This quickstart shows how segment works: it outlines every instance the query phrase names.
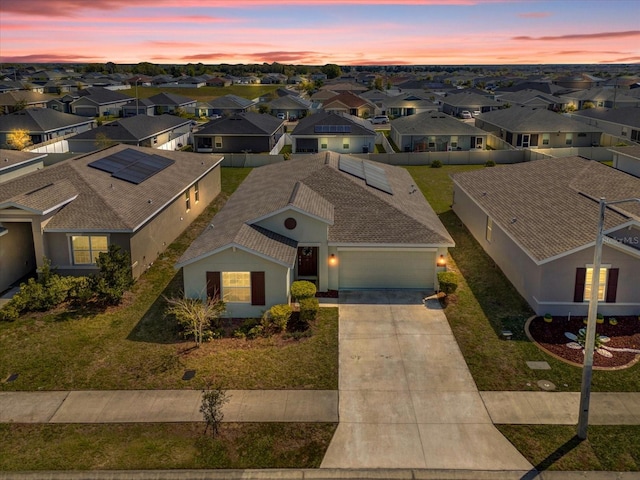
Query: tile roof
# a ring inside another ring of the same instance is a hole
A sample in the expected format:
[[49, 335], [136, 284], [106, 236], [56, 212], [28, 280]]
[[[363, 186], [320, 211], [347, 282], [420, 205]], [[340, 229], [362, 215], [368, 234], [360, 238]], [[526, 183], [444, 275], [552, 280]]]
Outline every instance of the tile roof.
[[102, 134], [106, 135], [108, 139], [116, 141], [139, 141], [178, 127], [190, 124], [191, 120], [182, 118], [172, 115], [165, 114], [158, 116], [154, 116], [140, 115], [119, 119], [96, 128], [79, 134], [71, 138], [74, 140], [94, 140], [98, 135]]
[[[470, 195], [481, 208], [538, 263], [595, 242], [599, 213], [598, 199], [603, 194], [609, 201], [640, 196], [640, 179], [602, 164], [579, 157], [568, 157], [539, 160], [496, 168], [453, 174], [453, 181]], [[640, 207], [636, 204], [623, 204], [624, 210], [619, 206], [614, 210], [609, 208], [605, 216], [605, 230], [624, 224], [630, 217], [640, 221]]]
[[90, 124], [94, 122], [94, 119], [72, 114], [65, 113], [47, 108], [28, 108], [6, 115], [0, 116], [0, 131], [5, 132], [9, 132], [16, 129], [25, 129], [31, 132], [45, 132], [54, 131], [82, 124]]
[[228, 116], [224, 116], [210, 121], [197, 131], [193, 136], [230, 135], [273, 135], [282, 125], [284, 121], [271, 115], [252, 112], [243, 112]]
[[[55, 213], [47, 225], [44, 231], [136, 231], [168, 204], [184, 192], [185, 188], [204, 175], [222, 160], [222, 156], [159, 150], [123, 145], [116, 145], [101, 151], [67, 160], [43, 169], [3, 183], [0, 189], [0, 205], [20, 198], [29, 192], [46, 189], [52, 184], [60, 186], [70, 182], [78, 194], [77, 198]], [[109, 173], [88, 166], [89, 163], [126, 149], [131, 149], [148, 154], [157, 155], [171, 159], [176, 162], [138, 185], [112, 177]]]
[[391, 129], [403, 135], [478, 135], [485, 136], [489, 133], [441, 112], [426, 112], [395, 119], [391, 125]]
[[602, 130], [598, 128], [570, 118], [570, 117], [545, 109], [531, 108], [523, 106], [519, 106], [482, 113], [480, 118], [476, 119], [476, 124], [486, 122], [512, 132], [601, 132]]
[[208, 228], [196, 239], [179, 260], [178, 266], [190, 263], [215, 251], [233, 245], [246, 248], [285, 265], [292, 265], [295, 259], [297, 242], [257, 227], [252, 223], [290, 206], [310, 213], [327, 221], [329, 230], [329, 242], [337, 244], [426, 245], [453, 246], [453, 240], [420, 192], [414, 188], [412, 177], [405, 169], [381, 164], [375, 164], [384, 170], [394, 194], [390, 195], [367, 185], [365, 181], [339, 169], [339, 154], [330, 152], [309, 155], [296, 159], [254, 169], [212, 221], [213, 227]]

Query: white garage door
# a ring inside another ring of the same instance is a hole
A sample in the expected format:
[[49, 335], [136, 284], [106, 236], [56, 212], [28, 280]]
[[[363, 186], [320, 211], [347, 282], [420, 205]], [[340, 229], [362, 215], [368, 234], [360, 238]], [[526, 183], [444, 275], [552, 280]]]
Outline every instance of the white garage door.
[[339, 252], [339, 289], [362, 288], [433, 288], [435, 271], [435, 251], [392, 251], [370, 250], [345, 250]]

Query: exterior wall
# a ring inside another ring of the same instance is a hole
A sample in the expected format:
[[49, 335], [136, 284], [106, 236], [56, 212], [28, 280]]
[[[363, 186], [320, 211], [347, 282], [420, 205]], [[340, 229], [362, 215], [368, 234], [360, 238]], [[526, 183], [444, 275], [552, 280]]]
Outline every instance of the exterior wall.
[[3, 222], [2, 225], [9, 230], [5, 234], [0, 237], [0, 292], [7, 289], [18, 280], [37, 268], [33, 244], [33, 238], [31, 224], [30, 222], [14, 222], [16, 223]]
[[198, 217], [221, 191], [220, 168], [219, 165], [198, 182], [200, 199], [198, 203], [195, 203], [193, 183], [189, 187], [191, 207], [187, 213], [184, 191], [167, 207], [133, 235], [131, 239], [131, 260], [133, 267], [132, 271], [134, 278], [138, 277], [151, 266], [154, 261], [167, 247], [172, 242]]
[[633, 158], [613, 151], [613, 167], [620, 170], [640, 178], [640, 159]]
[[[435, 135], [435, 147], [428, 148], [428, 144], [430, 135], [401, 135], [396, 133], [393, 139], [397, 146], [403, 151], [413, 152], [417, 148], [417, 144], [423, 143], [427, 145], [427, 150], [419, 150], [422, 151], [447, 151], [450, 149], [451, 135]], [[455, 135], [457, 138], [457, 147], [452, 149], [459, 151], [467, 151], [471, 149], [472, 137], [467, 135]], [[481, 149], [485, 149], [487, 141], [487, 135], [479, 135], [473, 136], [474, 140], [479, 137], [482, 138], [482, 142]]]
[[227, 309], [226, 316], [242, 318], [258, 318], [274, 304], [289, 303], [289, 289], [291, 280], [290, 271], [287, 267], [268, 261], [262, 258], [239, 249], [230, 248], [201, 260], [183, 268], [184, 288], [185, 296], [191, 298], [206, 298], [206, 272], [211, 271], [223, 272], [228, 271], [265, 271], [265, 293], [266, 305], [260, 306], [254, 306], [249, 304], [233, 303], [227, 303]]
[[[222, 148], [215, 148], [215, 135], [208, 136], [200, 135], [194, 135], [194, 151], [204, 153], [233, 153], [231, 152], [239, 153], [244, 151], [255, 152], [269, 152], [275, 143], [276, 139], [272, 136], [230, 136], [222, 135]], [[205, 138], [210, 139], [211, 147], [205, 147], [200, 140]]]
[[[306, 137], [301, 138], [314, 138], [318, 139], [318, 151], [326, 151], [330, 150], [339, 153], [363, 153], [366, 149], [368, 153], [374, 151], [375, 143], [375, 136], [365, 136], [361, 137], [355, 136], [349, 136], [349, 134], [345, 134], [344, 136], [328, 136], [324, 137], [320, 136]], [[293, 153], [298, 153], [296, 146], [298, 138], [302, 137], [292, 136], [293, 145], [292, 145]], [[349, 149], [343, 149], [343, 141], [345, 138], [349, 138]], [[327, 148], [325, 149], [320, 148], [322, 143], [321, 139], [326, 139]]]
[[29, 163], [24, 163], [13, 167], [0, 169], [0, 183], [5, 182], [43, 168], [43, 159], [41, 158], [33, 161]]
[[[549, 148], [586, 147], [600, 144], [601, 133], [597, 132], [588, 132], [583, 136], [578, 136], [584, 132], [548, 132], [544, 131], [514, 132], [505, 129], [484, 120], [476, 118], [475, 126], [484, 130], [490, 132], [514, 146], [519, 147], [518, 142], [518, 135], [526, 134], [538, 136], [537, 145], [531, 145], [527, 148], [535, 149], [540, 148], [544, 149]], [[543, 145], [543, 134], [549, 134], [549, 145]], [[572, 135], [572, 143], [567, 146], [566, 139], [568, 133]]]

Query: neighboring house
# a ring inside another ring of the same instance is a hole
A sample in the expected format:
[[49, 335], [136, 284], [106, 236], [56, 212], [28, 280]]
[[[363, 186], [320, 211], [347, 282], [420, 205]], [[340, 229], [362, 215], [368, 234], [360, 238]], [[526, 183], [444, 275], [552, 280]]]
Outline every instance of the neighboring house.
[[208, 80], [207, 81], [207, 86], [211, 86], [220, 87], [230, 86], [232, 83], [231, 79], [219, 77], [215, 77]]
[[567, 106], [571, 106], [578, 110], [589, 108], [619, 108], [632, 106], [635, 107], [640, 106], [640, 99], [627, 95], [625, 91], [609, 88], [599, 87], [586, 90], [581, 90], [569, 93], [565, 93], [560, 95]]
[[26, 108], [42, 108], [47, 107], [47, 102], [55, 98], [54, 96], [41, 93], [33, 92], [29, 90], [18, 90], [14, 91], [10, 91], [0, 94], [0, 114], [7, 114]]
[[232, 94], [228, 94], [214, 99], [207, 102], [211, 105], [214, 114], [221, 115], [229, 115], [246, 112], [256, 105], [255, 101], [246, 99]]
[[[597, 162], [576, 157], [539, 160], [496, 168], [453, 174], [454, 191], [453, 210], [537, 314], [582, 316], [587, 314], [591, 289], [594, 285], [592, 274], [595, 242], [599, 219], [599, 197], [611, 201], [636, 197], [640, 191], [640, 179]], [[640, 271], [640, 203], [620, 203], [606, 210], [604, 227], [605, 239], [603, 247], [598, 311], [605, 315], [637, 315], [640, 310], [640, 283], [637, 276]]]
[[373, 152], [375, 144], [377, 133], [370, 122], [351, 115], [329, 112], [319, 112], [301, 119], [291, 133], [293, 153], [315, 153], [329, 150], [342, 153], [364, 153]]
[[204, 231], [183, 254], [176, 266], [183, 269], [184, 291], [187, 297], [221, 296], [226, 303], [227, 315], [234, 317], [260, 317], [271, 305], [290, 302], [289, 292], [292, 281], [307, 280], [315, 283], [320, 291], [367, 288], [397, 288], [433, 291], [437, 284], [437, 261], [454, 242], [405, 169], [372, 162], [330, 152], [326, 152], [254, 169]]
[[37, 154], [29, 152], [2, 149], [0, 152], [0, 184], [26, 174], [44, 168], [44, 163], [43, 159], [48, 155], [40, 153]]
[[601, 78], [588, 74], [577, 74], [577, 75], [561, 77], [553, 80], [553, 84], [557, 85], [564, 88], [578, 89], [582, 90], [602, 86], [606, 81], [606, 79]]
[[310, 114], [312, 104], [308, 100], [292, 95], [287, 95], [275, 99], [267, 104], [270, 110], [271, 115], [277, 116], [278, 114], [282, 114], [287, 119], [298, 119], [306, 116]]
[[443, 112], [453, 116], [460, 116], [462, 111], [467, 111], [471, 112], [476, 111], [483, 113], [498, 109], [502, 106], [500, 103], [486, 96], [474, 93], [462, 92], [463, 93], [449, 94], [441, 100]]
[[525, 81], [523, 82], [515, 83], [509, 86], [502, 86], [496, 87], [495, 92], [497, 95], [501, 95], [505, 93], [510, 93], [525, 90], [533, 90], [550, 95], [556, 96], [568, 90], [567, 89], [553, 84], [554, 83], [539, 81]]
[[323, 85], [320, 89], [323, 90], [330, 90], [339, 93], [352, 92], [350, 93], [358, 94], [367, 91], [368, 87], [351, 82], [337, 82]]
[[440, 112], [426, 112], [396, 119], [391, 122], [390, 137], [401, 151], [411, 152], [442, 151], [480, 149], [486, 148], [488, 132], [480, 129]]
[[352, 92], [344, 92], [323, 101], [322, 108], [325, 112], [342, 113], [362, 118], [368, 118], [374, 116], [376, 112], [376, 105], [372, 102]]
[[147, 99], [154, 104], [155, 114], [160, 115], [167, 113], [174, 114], [184, 111], [184, 112], [191, 111], [195, 108], [197, 101], [190, 98], [175, 94], [162, 92]]
[[253, 112], [245, 112], [212, 120], [193, 133], [194, 151], [202, 153], [232, 153], [250, 152], [257, 153], [270, 152], [275, 146], [280, 137], [284, 134], [284, 121], [267, 114], [261, 114]]
[[153, 116], [155, 113], [155, 103], [148, 98], [141, 98], [137, 99], [134, 99], [130, 101], [122, 107], [122, 117], [129, 117], [137, 115], [142, 115]]
[[286, 84], [288, 78], [286, 75], [278, 73], [268, 73], [263, 76], [260, 80], [260, 84]]
[[421, 96], [411, 93], [407, 93], [389, 97], [381, 101], [383, 114], [384, 113], [392, 118], [403, 117], [433, 111], [437, 111], [439, 106], [425, 96]]
[[524, 107], [513, 107], [484, 113], [474, 121], [477, 127], [490, 132], [516, 147], [529, 148], [546, 148], [581, 147], [599, 145], [602, 130], [570, 118], [562, 114], [552, 112], [546, 109], [540, 109]]
[[118, 145], [95, 153], [67, 160], [4, 183], [0, 189], [0, 226], [4, 233], [0, 238], [0, 292], [5, 290], [27, 275], [43, 265], [43, 257], [48, 258], [59, 274], [84, 275], [97, 271], [96, 258], [100, 252], [106, 252], [110, 243], [130, 252], [133, 278], [139, 277], [180, 233], [193, 221], [220, 192], [220, 156], [158, 150], [124, 145]]
[[624, 138], [640, 144], [640, 107], [622, 107], [624, 108], [607, 109], [599, 108], [583, 110], [576, 112], [570, 114], [571, 118], [602, 129], [605, 133]]
[[613, 154], [613, 167], [620, 170], [640, 178], [640, 146], [629, 146], [625, 147], [614, 147], [610, 149]]
[[156, 148], [191, 131], [191, 120], [167, 114], [151, 117], [142, 115], [124, 118], [111, 122], [67, 139], [70, 151], [77, 153], [91, 152], [104, 147], [112, 143], [121, 143], [131, 145]]
[[565, 105], [564, 100], [559, 97], [541, 92], [537, 90], [527, 89], [502, 94], [496, 99], [504, 106], [525, 106], [535, 108], [545, 108], [556, 112], [562, 110]]
[[27, 130], [33, 144], [37, 144], [63, 136], [71, 134], [84, 132], [92, 129], [95, 125], [95, 120], [91, 118], [59, 112], [55, 110], [46, 108], [30, 108], [15, 112], [11, 114], [0, 116], [0, 148], [6, 148], [7, 140], [7, 135], [16, 130]]
[[71, 113], [87, 117], [106, 116], [118, 117], [122, 115], [122, 107], [131, 101], [132, 97], [115, 91], [100, 87], [90, 87], [84, 90], [80, 90], [76, 93], [80, 96], [69, 103]]
[[209, 117], [214, 115], [214, 110], [213, 106], [209, 103], [204, 101], [197, 101], [195, 106], [189, 109], [188, 113], [194, 114], [197, 117]]

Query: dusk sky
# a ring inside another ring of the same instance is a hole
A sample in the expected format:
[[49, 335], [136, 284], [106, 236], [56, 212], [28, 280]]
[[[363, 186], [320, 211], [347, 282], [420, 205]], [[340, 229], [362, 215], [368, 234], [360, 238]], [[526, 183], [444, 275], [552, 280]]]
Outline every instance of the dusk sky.
[[273, 63], [320, 65], [334, 63], [342, 65], [384, 65], [419, 64], [434, 65], [584, 63], [640, 63], [640, 0], [569, 0], [547, 1], [485, 0], [204, 0], [3, 0], [0, 4], [0, 62], [50, 62], [179, 63]]

